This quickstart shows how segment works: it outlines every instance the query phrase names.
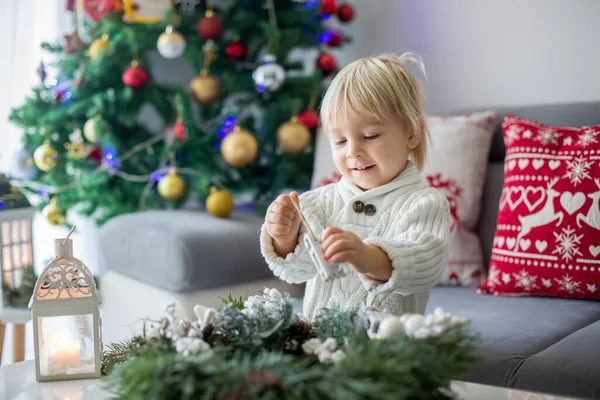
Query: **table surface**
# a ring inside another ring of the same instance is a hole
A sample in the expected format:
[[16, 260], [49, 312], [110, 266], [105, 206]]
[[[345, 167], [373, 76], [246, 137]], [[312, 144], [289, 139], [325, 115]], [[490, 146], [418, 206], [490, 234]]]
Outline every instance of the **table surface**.
[[[35, 373], [33, 360], [8, 365], [0, 368], [0, 394], [5, 396], [1, 399], [13, 400], [105, 400], [110, 398], [109, 393], [102, 389], [102, 383], [100, 379], [92, 379], [37, 383], [35, 379]], [[524, 400], [528, 399], [543, 400], [568, 400], [567, 398], [548, 395], [535, 394], [512, 389], [508, 389], [464, 382], [454, 382], [452, 387], [457, 399], [468, 400]]]

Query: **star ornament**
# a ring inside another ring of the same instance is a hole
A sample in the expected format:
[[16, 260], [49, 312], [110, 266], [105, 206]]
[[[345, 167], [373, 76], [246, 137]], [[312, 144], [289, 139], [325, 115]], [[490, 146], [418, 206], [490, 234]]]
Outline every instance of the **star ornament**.
[[80, 142], [74, 142], [72, 143], [66, 143], [65, 146], [68, 152], [68, 157], [77, 159], [81, 159], [87, 156], [88, 154], [88, 149], [86, 145], [84, 143]]
[[85, 48], [86, 46], [85, 42], [79, 37], [77, 29], [70, 35], [65, 35], [65, 41], [64, 50], [65, 54], [73, 54], [78, 52]]

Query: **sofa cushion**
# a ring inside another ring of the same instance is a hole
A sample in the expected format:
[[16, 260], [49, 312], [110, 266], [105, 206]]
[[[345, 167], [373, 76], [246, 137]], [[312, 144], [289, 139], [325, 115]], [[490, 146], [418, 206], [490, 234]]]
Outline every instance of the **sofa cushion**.
[[104, 261], [108, 269], [116, 271], [145, 283], [174, 292], [186, 292], [232, 285], [270, 278], [273, 276], [261, 255], [259, 245], [259, 232], [264, 219], [251, 212], [235, 212], [227, 219], [216, 218], [205, 212], [184, 210], [162, 211], [148, 211], [123, 215], [110, 220], [100, 229], [100, 247]]
[[547, 125], [541, 122], [514, 116], [505, 116], [504, 132], [507, 149], [504, 172], [504, 185], [500, 203], [488, 278], [480, 288], [485, 293], [520, 295], [541, 295], [561, 297], [600, 299], [600, 275], [597, 270], [600, 259], [600, 179], [600, 126], [571, 127]]
[[[426, 312], [430, 313], [438, 306], [456, 315], [471, 318], [473, 331], [481, 335], [477, 353], [483, 358], [472, 370], [466, 379], [475, 382], [499, 386], [507, 386], [525, 360], [549, 348], [575, 332], [600, 320], [600, 302], [585, 300], [569, 300], [557, 298], [544, 298], [538, 297], [520, 298], [477, 295], [474, 289], [451, 287], [437, 287], [432, 289]], [[597, 337], [589, 342], [581, 342], [580, 346], [597, 346]], [[600, 358], [590, 359], [590, 365], [600, 368]], [[581, 379], [594, 380], [595, 376], [586, 376]]]
[[556, 343], [525, 360], [511, 379], [510, 386], [523, 390], [538, 391], [562, 395], [576, 396], [583, 398], [600, 398], [600, 332], [600, 320], [575, 332]]
[[475, 231], [479, 219], [482, 194], [486, 176], [486, 169], [491, 142], [498, 116], [494, 110], [476, 113], [453, 116], [432, 116], [427, 119], [430, 137], [427, 157], [421, 173], [432, 187], [436, 188], [448, 199], [452, 221], [449, 243], [449, 253], [448, 266], [439, 284], [478, 287], [485, 279], [485, 272], [480, 240]]

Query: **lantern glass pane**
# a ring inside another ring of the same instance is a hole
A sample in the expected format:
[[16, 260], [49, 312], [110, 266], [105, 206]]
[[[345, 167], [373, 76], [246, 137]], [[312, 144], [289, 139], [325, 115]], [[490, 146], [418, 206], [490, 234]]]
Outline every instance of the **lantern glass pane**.
[[11, 237], [10, 234], [10, 222], [3, 222], [2, 225], [2, 239], [3, 245], [7, 245], [10, 244]]
[[24, 242], [30, 242], [31, 240], [31, 221], [27, 219], [23, 219], [25, 220], [21, 220], [21, 240]]
[[94, 325], [93, 314], [84, 314], [82, 315], [54, 316], [50, 317], [38, 317], [39, 363], [41, 376], [72, 375], [95, 373], [95, 351], [96, 345], [94, 337]]

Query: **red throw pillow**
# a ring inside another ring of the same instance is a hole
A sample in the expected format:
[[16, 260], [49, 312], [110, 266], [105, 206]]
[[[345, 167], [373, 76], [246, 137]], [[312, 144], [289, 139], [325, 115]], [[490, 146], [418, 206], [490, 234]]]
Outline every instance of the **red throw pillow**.
[[510, 115], [505, 117], [503, 127], [506, 150], [504, 182], [488, 277], [480, 287], [479, 292], [503, 295], [534, 295], [575, 298], [600, 299], [600, 126], [575, 127], [549, 126], [539, 122]]

